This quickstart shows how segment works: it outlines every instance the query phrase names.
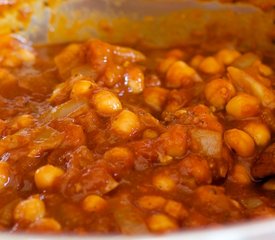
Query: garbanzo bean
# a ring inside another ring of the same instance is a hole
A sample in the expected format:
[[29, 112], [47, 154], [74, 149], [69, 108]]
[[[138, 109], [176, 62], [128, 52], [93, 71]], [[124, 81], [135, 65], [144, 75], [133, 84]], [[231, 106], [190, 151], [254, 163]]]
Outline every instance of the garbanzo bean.
[[159, 135], [157, 131], [150, 129], [146, 129], [143, 133], [143, 138], [146, 139], [153, 139], [158, 137]]
[[228, 102], [236, 93], [236, 91], [234, 87], [230, 82], [223, 79], [215, 79], [217, 80], [213, 80], [206, 84], [204, 91], [206, 99], [210, 104], [214, 106], [218, 109], [223, 109]]
[[132, 162], [133, 160], [133, 154], [130, 149], [129, 149], [125, 147], [115, 147], [105, 152], [104, 156], [104, 160], [105, 159], [109, 161], [113, 161], [112, 160], [117, 158], [122, 159], [130, 159], [128, 160]]
[[223, 66], [213, 57], [206, 57], [206, 58], [202, 60], [199, 66], [199, 70], [207, 74], [215, 74], [219, 73], [223, 70]]
[[242, 185], [246, 185], [251, 183], [251, 178], [246, 168], [241, 164], [237, 164], [233, 167], [233, 171], [230, 177], [230, 180], [237, 183]]
[[199, 67], [199, 66], [204, 59], [205, 57], [201, 55], [196, 55], [191, 59], [190, 66], [196, 69], [200, 68]]
[[92, 85], [93, 85], [91, 81], [85, 80], [79, 80], [81, 81], [77, 81], [73, 86], [71, 92], [71, 98], [75, 98], [83, 95], [89, 92], [90, 89]]
[[100, 90], [92, 96], [92, 102], [98, 114], [102, 116], [111, 116], [117, 113], [122, 110], [122, 106], [120, 101], [116, 95], [111, 92], [107, 90]]
[[178, 227], [178, 223], [177, 225], [176, 221], [164, 214], [154, 214], [147, 219], [147, 223], [150, 230], [154, 232], [160, 232], [158, 233], [172, 231], [177, 229]]
[[29, 225], [28, 230], [34, 231], [37, 232], [59, 232], [61, 229], [62, 228], [59, 222], [52, 218], [41, 218]]
[[251, 136], [249, 135], [245, 132], [241, 130], [234, 128], [236, 129], [232, 129], [225, 131], [224, 136], [224, 140], [226, 144], [240, 156], [243, 157], [249, 157], [253, 155], [255, 150], [255, 144]]
[[46, 212], [44, 202], [37, 197], [32, 197], [30, 198], [29, 198], [20, 202], [16, 207], [14, 211], [14, 218], [16, 221], [25, 222], [33, 222], [44, 217]]
[[258, 68], [260, 73], [264, 76], [267, 77], [271, 76], [273, 74], [273, 70], [268, 66], [264, 64], [259, 64]]
[[248, 94], [242, 93], [234, 97], [230, 100], [226, 106], [226, 110], [229, 115], [231, 115], [237, 119], [241, 119], [245, 118], [252, 117], [259, 113], [260, 109], [260, 104], [259, 100], [255, 97]]
[[101, 197], [97, 195], [89, 195], [84, 199], [82, 203], [82, 207], [85, 211], [90, 212], [99, 212], [103, 210], [107, 207], [107, 201]]
[[175, 181], [169, 176], [162, 174], [158, 174], [154, 176], [153, 177], [152, 182], [155, 187], [160, 190], [166, 192], [173, 191], [171, 190], [175, 189], [176, 185]]
[[240, 55], [241, 57], [241, 55], [237, 50], [231, 49], [223, 49], [219, 51], [216, 56], [217, 60], [224, 64], [225, 65], [229, 65], [235, 61]]
[[138, 206], [145, 209], [149, 210], [153, 210], [162, 209], [164, 206], [166, 202], [166, 199], [160, 196], [148, 195], [149, 196], [144, 196], [139, 198], [137, 202]]
[[57, 178], [64, 174], [64, 171], [61, 169], [52, 165], [48, 165], [45, 165], [37, 169], [34, 176], [35, 183], [38, 189], [47, 189], [52, 187]]
[[172, 200], [168, 200], [166, 204], [165, 203], [164, 211], [169, 215], [177, 219], [187, 216], [188, 213], [187, 213], [186, 209], [184, 209], [183, 205], [179, 202]]
[[158, 67], [158, 71], [162, 74], [166, 74], [171, 66], [177, 61], [177, 58], [171, 57], [169, 57], [161, 61]]
[[159, 87], [148, 87], [147, 89], [146, 87], [143, 93], [144, 100], [147, 105], [151, 107], [156, 111], [161, 111], [164, 105], [168, 95], [169, 91], [166, 89]]
[[131, 67], [127, 69], [125, 75], [124, 74], [124, 79], [125, 85], [129, 86], [128, 87], [128, 92], [132, 93], [137, 94], [142, 92], [144, 88], [144, 75], [140, 68], [136, 67]]
[[111, 130], [122, 137], [129, 137], [133, 135], [138, 131], [139, 131], [141, 126], [140, 123], [138, 116], [134, 113], [128, 110], [124, 110], [118, 114], [113, 120], [111, 123]]
[[192, 84], [195, 80], [197, 81], [200, 79], [198, 75], [195, 70], [182, 61], [177, 61], [171, 65], [167, 73], [166, 78], [166, 86], [170, 88], [180, 88], [180, 87], [192, 85]]
[[[266, 181], [265, 177], [275, 178], [275, 166], [271, 163], [275, 150], [274, 136], [275, 130], [275, 105], [273, 60], [259, 49], [252, 53], [240, 55], [236, 50], [224, 49], [210, 55], [207, 51], [220, 46], [215, 43], [206, 51], [204, 43], [201, 47], [193, 46], [170, 50], [160, 49], [143, 49], [146, 55], [133, 49], [116, 46], [93, 39], [85, 43], [74, 44], [59, 53], [62, 46], [34, 48], [34, 65], [30, 66], [32, 56], [20, 51], [21, 47], [31, 49], [24, 41], [10, 41], [3, 45], [4, 36], [0, 36], [0, 231], [49, 233], [104, 234], [132, 235], [149, 232], [158, 233], [181, 229], [203, 228], [208, 225], [220, 225], [252, 218], [275, 216], [275, 180]], [[99, 24], [108, 32], [115, 34], [107, 21]], [[138, 39], [135, 34], [127, 40], [135, 44]], [[262, 59], [269, 62], [266, 66]]]
[[119, 171], [128, 170], [132, 168], [134, 164], [134, 156], [131, 150], [125, 147], [115, 147], [105, 152], [104, 157], [104, 158], [107, 162], [111, 172], [115, 172], [117, 175]]
[[0, 190], [4, 188], [8, 183], [10, 178], [10, 175], [9, 164], [5, 162], [0, 162]]
[[243, 129], [246, 132], [254, 139], [255, 143], [259, 146], [266, 146], [269, 142], [271, 138], [271, 135], [270, 131], [266, 125], [267, 124], [265, 124], [258, 122], [250, 122], [246, 124]]

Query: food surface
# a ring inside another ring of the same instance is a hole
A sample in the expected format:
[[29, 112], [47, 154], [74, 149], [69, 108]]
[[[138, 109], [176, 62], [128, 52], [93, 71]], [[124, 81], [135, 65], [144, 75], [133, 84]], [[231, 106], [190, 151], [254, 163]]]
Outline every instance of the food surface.
[[19, 232], [93, 234], [131, 234], [164, 233], [259, 219], [275, 217], [275, 146], [274, 139], [275, 125], [274, 62], [259, 52], [240, 52], [230, 47], [221, 49], [217, 52], [207, 52], [191, 47], [156, 50], [135, 49], [113, 45], [94, 39], [85, 42], [62, 45], [34, 47], [23, 39], [12, 36], [1, 36], [0, 42], [0, 227], [2, 231]]

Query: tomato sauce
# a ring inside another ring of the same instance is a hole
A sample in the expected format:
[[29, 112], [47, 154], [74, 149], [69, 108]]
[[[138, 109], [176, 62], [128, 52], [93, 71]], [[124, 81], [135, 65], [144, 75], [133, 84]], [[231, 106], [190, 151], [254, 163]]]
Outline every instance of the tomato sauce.
[[265, 58], [254, 53], [243, 53], [233, 48], [223, 49], [217, 52], [203, 52], [198, 49], [186, 48], [147, 51], [112, 45], [95, 39], [82, 43], [74, 43], [66, 45], [36, 47], [10, 36], [0, 38], [0, 227], [2, 231], [20, 232], [95, 234], [133, 234], [160, 233], [227, 224], [275, 216], [275, 203], [274, 199], [275, 181], [272, 177], [275, 173], [274, 116], [275, 103], [274, 86], [275, 75], [270, 63]]

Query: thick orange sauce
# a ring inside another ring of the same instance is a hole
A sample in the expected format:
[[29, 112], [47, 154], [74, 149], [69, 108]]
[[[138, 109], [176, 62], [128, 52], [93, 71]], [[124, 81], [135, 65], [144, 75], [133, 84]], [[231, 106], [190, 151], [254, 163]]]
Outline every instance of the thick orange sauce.
[[[275, 217], [273, 179], [267, 181], [275, 172], [270, 166], [274, 155], [274, 74], [263, 56], [239, 52], [233, 49], [222, 49], [218, 52], [206, 52], [192, 48], [146, 51], [142, 53], [133, 49], [115, 46], [94, 39], [81, 44], [35, 47], [9, 37], [0, 40], [0, 158], [0, 226], [3, 231], [20, 232], [71, 232], [79, 234], [111, 233], [122, 234], [158, 233], [213, 226], [259, 218]], [[268, 159], [262, 157], [267, 151], [273, 152]], [[242, 85], [238, 80], [239, 76], [245, 79]], [[253, 91], [255, 84], [260, 91]], [[254, 101], [246, 101], [247, 96]], [[232, 142], [237, 137], [238, 144]], [[237, 108], [233, 103], [238, 100]]]

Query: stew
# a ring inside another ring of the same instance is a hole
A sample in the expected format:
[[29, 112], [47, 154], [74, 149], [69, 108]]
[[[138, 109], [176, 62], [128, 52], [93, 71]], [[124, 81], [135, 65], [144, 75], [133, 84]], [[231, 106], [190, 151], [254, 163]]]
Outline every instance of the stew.
[[275, 145], [274, 140], [275, 124], [274, 63], [267, 57], [255, 52], [241, 52], [233, 48], [224, 48], [217, 52], [206, 52], [190, 47], [156, 50], [135, 49], [113, 45], [94, 39], [81, 43], [36, 47], [16, 36], [1, 36], [0, 41], [0, 225], [1, 231], [20, 232], [95, 234], [101, 233], [130, 234], [160, 233], [212, 226], [263, 218], [275, 217]]

